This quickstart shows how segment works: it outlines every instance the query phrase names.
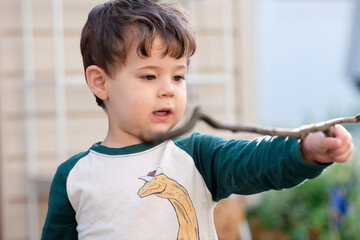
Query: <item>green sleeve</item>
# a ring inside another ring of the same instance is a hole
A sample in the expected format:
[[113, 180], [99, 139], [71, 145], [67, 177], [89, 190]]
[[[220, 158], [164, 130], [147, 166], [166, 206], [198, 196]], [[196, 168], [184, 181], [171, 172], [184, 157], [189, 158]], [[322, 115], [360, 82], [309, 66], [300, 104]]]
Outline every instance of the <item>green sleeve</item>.
[[73, 240], [78, 239], [78, 234], [76, 229], [77, 223], [75, 217], [75, 212], [71, 205], [68, 198], [66, 186], [67, 180], [69, 173], [82, 154], [79, 154], [70, 159], [59, 166], [52, 182], [49, 197], [48, 210], [43, 230], [41, 240]]
[[318, 165], [307, 163], [303, 158], [300, 151], [300, 140], [288, 138], [270, 137], [264, 137], [256, 139], [252, 141], [242, 140], [229, 140], [214, 136], [195, 133], [189, 137], [181, 140], [175, 141], [177, 145], [186, 151], [193, 157], [196, 167], [202, 175], [205, 182], [212, 195], [214, 201], [218, 201], [229, 196], [231, 194], [240, 194], [244, 195], [253, 194], [273, 189], [278, 190], [295, 186], [307, 179], [317, 178], [328, 165]]

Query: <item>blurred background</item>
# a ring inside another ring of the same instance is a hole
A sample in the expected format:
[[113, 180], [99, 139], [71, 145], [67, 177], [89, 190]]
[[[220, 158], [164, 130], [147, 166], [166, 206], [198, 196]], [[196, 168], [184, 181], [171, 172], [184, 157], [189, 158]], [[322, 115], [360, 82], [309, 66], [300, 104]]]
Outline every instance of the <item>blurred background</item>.
[[[360, 5], [358, 0], [182, 0], [197, 30], [198, 50], [192, 59], [188, 78], [188, 116], [195, 105], [200, 105], [204, 111], [220, 121], [232, 123], [244, 123], [277, 127], [297, 127], [304, 124], [360, 113]], [[94, 98], [86, 86], [79, 46], [80, 34], [90, 9], [104, 0], [0, 0], [0, 238], [6, 240], [39, 239], [46, 214], [49, 186], [58, 165], [72, 155], [88, 149], [94, 142], [100, 141], [105, 137], [107, 126], [106, 114], [96, 105]], [[220, 239], [356, 239], [360, 234], [359, 138], [359, 123], [345, 125], [353, 135], [355, 148], [351, 163], [340, 166], [334, 166], [318, 179], [306, 182], [298, 187], [284, 191], [273, 191], [253, 196], [233, 197], [221, 202], [215, 211], [215, 220]], [[219, 135], [229, 138], [255, 138], [254, 134], [245, 133], [233, 134], [229, 132], [214, 130], [200, 122], [196, 127], [197, 131]]]

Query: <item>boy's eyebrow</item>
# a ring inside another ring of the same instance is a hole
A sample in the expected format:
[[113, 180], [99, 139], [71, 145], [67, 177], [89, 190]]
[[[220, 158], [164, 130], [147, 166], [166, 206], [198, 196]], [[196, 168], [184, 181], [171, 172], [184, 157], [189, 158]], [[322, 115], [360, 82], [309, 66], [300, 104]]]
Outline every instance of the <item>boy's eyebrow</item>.
[[[158, 69], [162, 69], [163, 67], [155, 65], [147, 65], [149, 66], [145, 66], [137, 68], [137, 70], [153, 69], [157, 70]], [[180, 64], [182, 65], [178, 65], [175, 67], [173, 68], [177, 70], [180, 69], [185, 69], [185, 70], [187, 69], [187, 65], [185, 63], [184, 65]]]

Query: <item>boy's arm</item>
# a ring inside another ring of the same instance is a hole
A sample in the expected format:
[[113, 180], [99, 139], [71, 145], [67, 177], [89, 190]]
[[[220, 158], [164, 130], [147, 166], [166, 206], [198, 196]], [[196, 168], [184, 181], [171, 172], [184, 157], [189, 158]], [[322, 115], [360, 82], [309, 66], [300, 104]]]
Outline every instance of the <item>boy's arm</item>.
[[60, 240], [73, 240], [78, 239], [78, 234], [76, 229], [77, 223], [75, 217], [75, 212], [70, 203], [67, 195], [66, 186], [67, 174], [64, 166], [60, 166], [56, 173], [52, 183], [50, 191], [49, 200], [48, 211], [41, 238], [43, 240], [51, 240], [55, 239]]
[[343, 163], [347, 161], [350, 157], [353, 151], [354, 145], [353, 147], [352, 138], [350, 134], [342, 125], [337, 125], [331, 128], [331, 129], [335, 137], [327, 137], [321, 132], [310, 134], [302, 141], [301, 148], [304, 158], [308, 163], [325, 164], [335, 162], [339, 163]]
[[305, 161], [300, 150], [300, 140], [289, 138], [271, 137], [267, 136], [250, 141], [242, 140], [228, 140], [213, 136], [200, 135], [194, 134], [190, 139], [194, 148], [188, 152], [193, 156], [197, 168], [201, 173], [208, 188], [212, 194], [214, 202], [227, 197], [232, 193], [245, 195], [257, 193], [273, 189], [278, 190], [295, 186], [308, 179], [316, 178], [330, 164], [313, 164]]

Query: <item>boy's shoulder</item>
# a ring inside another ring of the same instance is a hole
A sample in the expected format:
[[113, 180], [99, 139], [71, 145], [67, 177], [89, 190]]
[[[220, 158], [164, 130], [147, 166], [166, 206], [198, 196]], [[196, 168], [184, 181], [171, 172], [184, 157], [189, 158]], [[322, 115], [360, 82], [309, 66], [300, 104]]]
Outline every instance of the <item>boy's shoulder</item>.
[[68, 175], [71, 170], [78, 162], [80, 160], [85, 157], [89, 154], [91, 147], [90, 149], [86, 151], [80, 152], [74, 155], [65, 161], [60, 164], [57, 171], [62, 173], [63, 174]]
[[194, 147], [199, 149], [200, 148], [205, 150], [207, 149], [225, 145], [230, 143], [231, 144], [234, 142], [240, 143], [238, 142], [246, 143], [250, 141], [243, 139], [228, 139], [220, 136], [209, 134], [203, 134], [198, 132], [194, 132], [190, 135], [185, 137], [180, 137], [173, 139], [173, 142], [179, 147], [183, 149], [193, 148]]
[[[230, 143], [229, 139], [228, 139], [214, 135], [208, 134], [204, 134], [196, 132], [195, 132], [190, 135], [185, 137], [179, 137], [172, 140], [176, 146], [185, 151], [192, 156], [194, 156], [197, 154], [208, 154], [213, 151], [214, 151], [220, 147]], [[237, 140], [240, 141], [244, 141], [242, 140]]]
[[224, 142], [228, 141], [228, 140], [222, 137], [216, 136], [217, 135], [203, 134], [198, 132], [194, 132], [188, 136], [184, 137], [179, 137], [174, 139], [173, 141], [178, 144], [184, 143], [188, 144], [190, 142], [196, 143], [203, 142], [201, 143], [212, 142]]

